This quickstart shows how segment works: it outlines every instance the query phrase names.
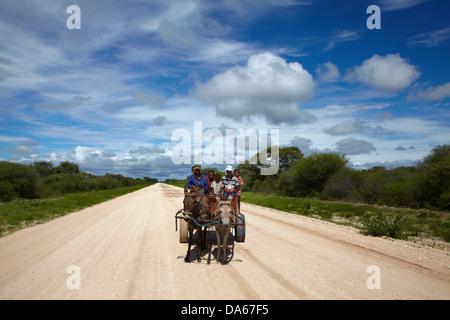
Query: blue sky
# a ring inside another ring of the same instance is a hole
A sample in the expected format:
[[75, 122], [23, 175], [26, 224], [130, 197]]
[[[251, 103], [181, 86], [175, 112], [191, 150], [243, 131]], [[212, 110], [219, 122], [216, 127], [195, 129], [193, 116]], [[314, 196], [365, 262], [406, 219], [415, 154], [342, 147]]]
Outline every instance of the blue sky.
[[[176, 165], [172, 160], [172, 151], [178, 143], [170, 138], [176, 129], [184, 129], [194, 135], [194, 121], [202, 121], [202, 128], [233, 129], [279, 129], [279, 145], [296, 145], [306, 154], [320, 151], [345, 153], [355, 167], [412, 165], [429, 153], [435, 145], [449, 144], [450, 62], [450, 2], [445, 0], [368, 0], [354, 1], [292, 0], [254, 0], [204, 1], [200, 0], [66, 1], [57, 0], [39, 1], [3, 0], [0, 4], [0, 160], [28, 163], [41, 160], [52, 161], [55, 165], [65, 160], [78, 163], [82, 170], [96, 174], [115, 173], [136, 177], [184, 178], [191, 165]], [[81, 9], [81, 29], [68, 29], [65, 22], [72, 15], [65, 10], [73, 3]], [[366, 23], [371, 14], [365, 12], [370, 5], [378, 5], [381, 11], [381, 29], [368, 29]], [[221, 170], [229, 163], [224, 162], [216, 166]]]

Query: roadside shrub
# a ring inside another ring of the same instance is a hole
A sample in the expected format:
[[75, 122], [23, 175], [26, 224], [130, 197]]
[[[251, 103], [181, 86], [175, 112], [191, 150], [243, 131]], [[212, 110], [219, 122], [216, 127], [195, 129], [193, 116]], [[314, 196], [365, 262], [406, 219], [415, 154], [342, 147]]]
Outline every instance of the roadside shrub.
[[12, 201], [15, 195], [14, 191], [14, 187], [10, 182], [6, 181], [0, 181], [0, 201], [7, 202]]
[[381, 202], [383, 195], [384, 190], [389, 181], [386, 178], [387, 171], [383, 168], [373, 168], [369, 170], [364, 179], [360, 193], [364, 201], [371, 204]]
[[444, 209], [445, 210], [450, 210], [450, 190], [445, 190], [441, 195], [439, 200], [439, 204], [440, 208]]
[[[37, 198], [37, 184], [38, 176], [36, 171], [31, 167], [26, 165], [4, 161], [0, 163], [0, 181], [10, 182], [8, 183], [13, 186], [15, 195], [16, 195], [22, 198]], [[3, 188], [10, 188], [10, 187], [5, 184]]]
[[396, 215], [392, 221], [379, 212], [376, 216], [364, 217], [362, 221], [363, 223], [363, 234], [367, 235], [378, 236], [387, 236], [392, 238], [401, 239], [408, 239], [408, 228], [411, 224], [411, 221], [400, 214]]
[[383, 203], [389, 205], [407, 207], [412, 207], [417, 206], [417, 202], [415, 201], [413, 196], [414, 192], [414, 185], [412, 179], [407, 179], [409, 180], [398, 181], [387, 185], [383, 193]]
[[296, 185], [294, 173], [294, 169], [292, 167], [291, 169], [287, 171], [280, 174], [280, 193], [287, 196], [293, 197], [300, 196], [300, 192], [296, 189]]
[[450, 145], [436, 146], [430, 153], [418, 166], [419, 170], [417, 177], [417, 183], [418, 189], [415, 195], [416, 200], [421, 206], [425, 207], [443, 209], [449, 208], [448, 202], [444, 202], [450, 189]]
[[450, 242], [450, 221], [442, 221], [434, 223], [435, 224], [431, 226], [432, 231], [435, 236], [443, 238], [445, 241]]
[[328, 181], [322, 193], [320, 194], [323, 199], [333, 198], [331, 199], [347, 199], [358, 187], [358, 174], [355, 170], [349, 169], [343, 169], [343, 170], [332, 176]]

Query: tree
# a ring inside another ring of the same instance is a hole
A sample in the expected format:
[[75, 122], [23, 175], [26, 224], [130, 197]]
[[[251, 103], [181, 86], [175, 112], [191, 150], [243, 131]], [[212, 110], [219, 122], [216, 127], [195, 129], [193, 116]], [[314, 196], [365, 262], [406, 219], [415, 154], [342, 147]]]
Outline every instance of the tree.
[[243, 192], [244, 191], [252, 190], [251, 189], [256, 181], [259, 181], [265, 177], [261, 175], [260, 170], [258, 166], [254, 164], [250, 164], [246, 162], [247, 163], [242, 163], [237, 166], [236, 169], [238, 169], [241, 176], [244, 182], [243, 188]]
[[445, 209], [450, 209], [450, 205], [447, 201], [450, 190], [450, 145], [436, 146], [423, 160], [418, 166], [419, 170], [416, 180], [416, 184], [418, 185], [418, 190], [415, 196], [416, 200], [423, 206], [430, 206]]
[[298, 147], [294, 146], [289, 146], [291, 147], [283, 147], [279, 148], [279, 169], [282, 171], [288, 170], [291, 168], [304, 156], [302, 152]]
[[321, 195], [325, 199], [329, 198], [338, 199], [346, 199], [350, 197], [359, 187], [362, 183], [361, 181], [362, 179], [359, 171], [352, 169], [348, 168], [344, 168], [344, 169], [331, 176], [328, 180]]
[[146, 177], [143, 178], [143, 179], [146, 183], [155, 184], [153, 183], [158, 183], [158, 179], [154, 178], [151, 178], [146, 176]]
[[38, 161], [33, 163], [33, 166], [36, 170], [40, 177], [45, 177], [49, 176], [52, 172], [53, 167], [53, 163], [52, 162], [44, 161]]
[[368, 203], [378, 203], [382, 200], [385, 188], [390, 181], [389, 178], [389, 172], [383, 167], [375, 167], [368, 170], [364, 175], [362, 186], [360, 193], [364, 201]]
[[446, 145], [440, 146], [441, 145], [437, 146], [431, 151], [429, 155], [425, 156], [421, 164], [419, 164], [419, 167], [426, 168], [430, 166], [434, 165], [448, 161], [448, 160], [450, 156], [450, 145]]
[[13, 200], [15, 193], [14, 186], [8, 181], [2, 180], [4, 181], [0, 181], [0, 201], [10, 202], [9, 201]]
[[[279, 147], [279, 152], [278, 159], [272, 159], [272, 147], [267, 148], [264, 152], [270, 160], [270, 161], [278, 164], [280, 171], [284, 171], [288, 170], [298, 162], [304, 156], [302, 152], [298, 147], [294, 146], [288, 146], [284, 147]], [[260, 160], [262, 151], [253, 156], [250, 162], [257, 162], [257, 166], [261, 168], [262, 167], [266, 167], [270, 164], [262, 163]]]
[[61, 162], [60, 165], [54, 168], [53, 167], [52, 173], [57, 173], [72, 174], [76, 174], [80, 172], [78, 164], [67, 161], [63, 161], [65, 162]]
[[348, 162], [344, 155], [333, 153], [314, 153], [309, 156], [298, 161], [290, 171], [289, 169], [289, 175], [292, 175], [293, 182], [297, 193], [301, 195], [311, 195], [322, 191], [329, 178], [344, 168]]
[[11, 186], [12, 186], [14, 190], [15, 195], [24, 198], [37, 198], [37, 184], [38, 176], [36, 170], [30, 166], [22, 164], [3, 161], [0, 164], [0, 181], [5, 181], [9, 183], [9, 184], [4, 183], [3, 186], [4, 190], [10, 198]]
[[[294, 146], [279, 147], [278, 159], [274, 159], [272, 156], [272, 148], [270, 147], [263, 152], [262, 152], [258, 153], [251, 158], [249, 162], [239, 164], [236, 168], [240, 170], [240, 174], [244, 181], [244, 185], [243, 187], [244, 191], [253, 190], [254, 184], [255, 186], [254, 191], [263, 191], [263, 187], [267, 187], [267, 192], [273, 192], [278, 184], [279, 180], [278, 179], [283, 173], [290, 170], [303, 156], [303, 154], [299, 148]], [[261, 175], [261, 168], [273, 165], [274, 162], [278, 165], [279, 169], [276, 175]], [[260, 162], [261, 153], [264, 153], [271, 163], [269, 164]], [[256, 164], [252, 163], [256, 162]]]

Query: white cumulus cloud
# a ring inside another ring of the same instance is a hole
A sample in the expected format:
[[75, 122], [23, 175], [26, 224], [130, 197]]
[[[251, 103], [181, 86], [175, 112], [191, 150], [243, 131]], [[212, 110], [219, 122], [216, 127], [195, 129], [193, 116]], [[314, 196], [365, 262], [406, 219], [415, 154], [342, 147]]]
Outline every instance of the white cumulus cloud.
[[334, 82], [338, 80], [341, 76], [340, 72], [337, 66], [331, 62], [327, 62], [318, 66], [317, 70], [316, 68], [316, 73], [320, 79], [324, 82]]
[[364, 61], [361, 66], [355, 66], [351, 71], [346, 74], [345, 79], [350, 82], [359, 82], [376, 89], [389, 93], [396, 93], [410, 86], [420, 75], [420, 73], [415, 66], [410, 64], [398, 54], [389, 54], [385, 57], [376, 55], [369, 59]]
[[288, 63], [282, 58], [271, 53], [260, 53], [250, 57], [246, 66], [237, 66], [215, 76], [207, 82], [197, 84], [196, 95], [199, 99], [215, 105], [217, 114], [226, 117], [239, 121], [243, 119], [249, 119], [256, 115], [264, 117], [269, 122], [274, 124], [289, 123], [287, 124], [308, 123], [314, 121], [315, 117], [306, 112], [299, 109], [298, 103], [312, 97], [315, 85], [312, 75], [297, 62]]

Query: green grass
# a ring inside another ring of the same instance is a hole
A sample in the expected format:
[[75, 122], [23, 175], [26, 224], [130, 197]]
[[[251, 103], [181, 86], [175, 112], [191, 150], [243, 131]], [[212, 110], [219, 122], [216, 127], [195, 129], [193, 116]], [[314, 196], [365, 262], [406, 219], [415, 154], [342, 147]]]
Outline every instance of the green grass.
[[349, 225], [360, 229], [363, 234], [375, 236], [386, 236], [394, 238], [407, 239], [411, 236], [429, 239], [434, 238], [448, 242], [450, 242], [450, 214], [447, 212], [442, 212], [423, 210], [402, 209], [382, 206], [351, 203], [347, 202], [320, 200], [312, 198], [306, 198], [279, 196], [264, 193], [244, 192], [241, 201], [295, 214], [298, 214], [315, 218], [340, 224]]
[[381, 213], [376, 214], [378, 215], [372, 216], [365, 216], [365, 219], [363, 221], [363, 234], [375, 236], [386, 236], [399, 239], [407, 239], [410, 232], [409, 227], [412, 223], [412, 220], [404, 215], [398, 214], [393, 219], [389, 219]]
[[108, 190], [70, 194], [56, 198], [47, 199], [21, 200], [16, 200], [12, 202], [4, 204], [0, 207], [0, 237], [23, 228], [48, 221], [54, 218], [92, 206], [149, 186], [147, 183], [146, 185], [139, 185], [131, 187], [126, 187]]
[[292, 197], [269, 195], [264, 193], [244, 192], [241, 201], [266, 207], [282, 211], [309, 216], [326, 220], [330, 220], [337, 215], [347, 218], [354, 217], [360, 217], [375, 209], [371, 206], [367, 205], [358, 205], [346, 203], [320, 200], [309, 198]]

